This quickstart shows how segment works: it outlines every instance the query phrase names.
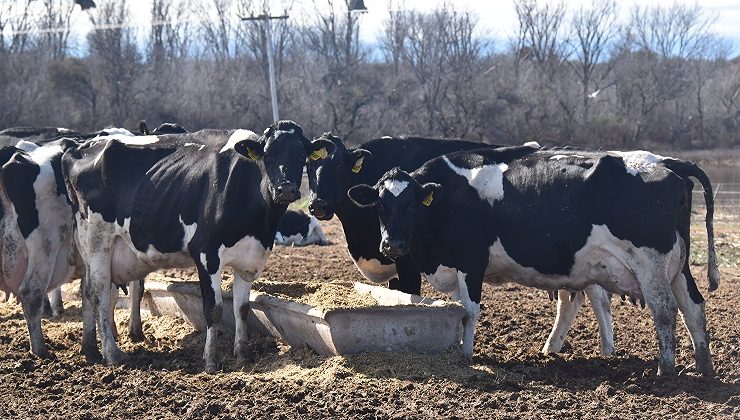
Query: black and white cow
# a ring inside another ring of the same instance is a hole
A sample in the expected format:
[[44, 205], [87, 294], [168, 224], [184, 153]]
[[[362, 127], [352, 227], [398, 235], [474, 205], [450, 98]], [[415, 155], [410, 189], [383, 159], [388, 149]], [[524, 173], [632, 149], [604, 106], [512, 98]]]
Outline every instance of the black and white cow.
[[183, 134], [189, 132], [183, 126], [177, 123], [163, 123], [161, 124], [151, 132], [150, 131], [147, 124], [145, 120], [141, 120], [139, 126], [140, 134], [145, 135], [152, 135], [175, 134]]
[[277, 224], [290, 203], [300, 197], [299, 187], [309, 145], [300, 126], [291, 121], [279, 121], [258, 136], [247, 130], [206, 130], [188, 134], [138, 137], [135, 145], [125, 139], [110, 139], [68, 150], [63, 157], [62, 168], [75, 211], [77, 243], [87, 270], [85, 298], [94, 302], [97, 309], [96, 314], [89, 308], [83, 308], [83, 351], [88, 358], [99, 358], [94, 329], [94, 315], [98, 317], [104, 359], [110, 364], [119, 363], [125, 356], [117, 346], [110, 329], [109, 314], [110, 301], [106, 291], [111, 282], [124, 284], [159, 268], [195, 266], [199, 274], [207, 332], [204, 355], [206, 372], [217, 370], [217, 331], [222, 317], [221, 272], [224, 266], [232, 266], [235, 275], [233, 296], [236, 324], [234, 352], [241, 363], [249, 359], [246, 322], [251, 284], [264, 267], [273, 245]]
[[42, 357], [48, 357], [49, 353], [41, 332], [41, 320], [46, 292], [70, 280], [76, 271], [76, 264], [73, 231], [74, 222], [72, 209], [68, 202], [60, 166], [62, 154], [65, 148], [75, 145], [74, 141], [62, 140], [48, 143], [40, 146], [23, 140], [15, 146], [5, 146], [0, 151], [0, 159], [3, 163], [0, 179], [0, 259], [0, 289], [17, 296], [22, 305], [29, 331], [31, 352]]
[[320, 220], [329, 220], [336, 214], [342, 224], [350, 256], [364, 277], [375, 283], [389, 283], [390, 288], [413, 294], [420, 294], [421, 276], [409, 257], [401, 257], [393, 260], [383, 255], [379, 250], [380, 237], [377, 216], [373, 210], [355, 207], [347, 197], [347, 191], [355, 185], [376, 183], [384, 173], [394, 167], [409, 171], [417, 169], [425, 162], [432, 158], [457, 151], [478, 149], [487, 145], [481, 143], [460, 140], [413, 137], [384, 137], [368, 141], [356, 148], [347, 148], [339, 137], [327, 133], [312, 141], [312, 148], [307, 164], [310, 193], [309, 212]]
[[296, 211], [288, 209], [281, 219], [278, 225], [275, 240], [275, 244], [289, 246], [324, 245], [329, 244], [317, 219], [300, 210]]
[[[570, 155], [557, 158], [550, 152], [536, 152], [518, 158], [511, 150], [464, 152], [433, 159], [412, 174], [396, 169], [390, 171], [373, 187], [363, 185], [352, 188], [348, 193], [356, 205], [376, 208], [382, 236], [381, 250], [390, 257], [409, 255], [436, 289], [450, 293], [464, 305], [467, 315], [464, 326], [463, 351], [467, 357], [472, 355], [474, 329], [480, 313], [482, 281], [511, 281], [548, 290], [581, 290], [595, 283], [610, 292], [645, 300], [653, 315], [660, 349], [659, 374], [673, 373], [675, 366], [675, 331], [677, 308], [681, 311], [694, 346], [698, 370], [707, 376], [713, 374], [703, 302], [693, 301], [683, 270], [687, 249], [679, 229], [689, 201], [685, 180], [659, 163], [661, 158], [650, 154], [609, 152], [600, 157]], [[719, 283], [718, 272], [710, 266], [710, 287]]]

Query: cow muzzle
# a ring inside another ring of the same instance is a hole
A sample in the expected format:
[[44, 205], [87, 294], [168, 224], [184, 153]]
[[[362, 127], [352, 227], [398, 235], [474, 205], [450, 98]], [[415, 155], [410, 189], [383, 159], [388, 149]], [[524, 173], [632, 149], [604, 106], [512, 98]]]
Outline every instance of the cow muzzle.
[[409, 253], [408, 248], [405, 242], [401, 240], [387, 239], [383, 239], [381, 242], [380, 251], [386, 256], [390, 258], [395, 258], [403, 256]]
[[316, 199], [312, 200], [308, 207], [310, 213], [319, 220], [330, 220], [333, 216], [333, 212], [329, 209], [329, 205], [324, 199]]
[[293, 183], [289, 182], [286, 182], [279, 185], [275, 188], [275, 193], [274, 198], [277, 203], [282, 204], [289, 204], [301, 198], [301, 194], [297, 186]]

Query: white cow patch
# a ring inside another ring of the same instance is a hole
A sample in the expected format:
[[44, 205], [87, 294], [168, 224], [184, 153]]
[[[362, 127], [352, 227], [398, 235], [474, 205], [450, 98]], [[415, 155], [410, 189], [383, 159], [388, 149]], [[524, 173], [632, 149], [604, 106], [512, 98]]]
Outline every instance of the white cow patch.
[[294, 128], [289, 130], [276, 130], [274, 136], [274, 138], [276, 138], [283, 134], [294, 134], [295, 132]]
[[390, 136], [382, 136], [381, 139], [387, 139], [389, 140], [393, 138]]
[[110, 127], [112, 128], [107, 128], [101, 131], [107, 132], [109, 136], [124, 136], [131, 137], [135, 135], [128, 130], [123, 128]]
[[16, 143], [15, 147], [26, 152], [30, 152], [40, 147], [36, 144], [25, 140], [21, 140]]
[[503, 173], [508, 169], [508, 165], [503, 163], [483, 166], [470, 169], [460, 168], [456, 166], [444, 155], [443, 159], [452, 170], [457, 174], [466, 178], [470, 186], [476, 190], [480, 198], [487, 201], [492, 205], [498, 200], [502, 200], [504, 195], [503, 184]]
[[182, 226], [184, 231], [183, 244], [183, 248], [186, 248], [188, 243], [191, 241], [197, 229], [197, 225], [196, 221], [191, 224], [187, 224], [183, 221], [182, 216], [179, 216], [179, 220]]
[[57, 129], [58, 133], [68, 133], [72, 132], [72, 130], [67, 128], [58, 127]]
[[385, 189], [395, 196], [397, 197], [405, 190], [409, 183], [406, 181], [401, 181], [389, 179], [389, 180], [384, 181], [384, 185]]
[[680, 247], [678, 239], [673, 250], [666, 255], [662, 255], [652, 248], [634, 246], [631, 242], [615, 238], [605, 225], [593, 225], [591, 233], [584, 246], [576, 252], [574, 264], [568, 275], [559, 275], [541, 274], [533, 268], [522, 266], [510, 257], [499, 239], [489, 247], [489, 261], [486, 271], [486, 280], [516, 280], [518, 284], [550, 290], [556, 289], [581, 290], [587, 286], [595, 283], [614, 293], [630, 295], [638, 299], [643, 297], [638, 278], [652, 279], [652, 275], [647, 272], [659, 264], [667, 266], [668, 278], [673, 278], [681, 269]]
[[396, 269], [395, 264], [391, 264], [387, 265], [381, 264], [379, 260], [375, 259], [366, 259], [361, 257], [357, 260], [353, 260], [358, 269], [365, 278], [375, 283], [384, 283], [398, 276]]
[[550, 158], [552, 160], [558, 160], [566, 158], [573, 158], [588, 159], [584, 156], [580, 155], [571, 155], [557, 154], [559, 155], [555, 155]]
[[622, 158], [626, 167], [628, 173], [634, 176], [641, 172], [647, 172], [653, 169], [655, 165], [663, 161], [665, 157], [645, 151], [633, 151], [629, 152], [611, 151], [607, 151], [609, 155], [620, 157]]
[[257, 135], [253, 132], [249, 130], [243, 129], [236, 129], [229, 138], [227, 142], [221, 149], [219, 153], [221, 153], [231, 149], [233, 149], [234, 145], [239, 142], [250, 139], [256, 139]]
[[199, 150], [202, 150], [205, 146], [204, 144], [194, 143], [187, 142], [189, 143], [185, 143], [184, 146], [189, 147], [198, 147]]
[[539, 148], [541, 147], [539, 143], [536, 141], [530, 141], [523, 144], [523, 145], [528, 147]]

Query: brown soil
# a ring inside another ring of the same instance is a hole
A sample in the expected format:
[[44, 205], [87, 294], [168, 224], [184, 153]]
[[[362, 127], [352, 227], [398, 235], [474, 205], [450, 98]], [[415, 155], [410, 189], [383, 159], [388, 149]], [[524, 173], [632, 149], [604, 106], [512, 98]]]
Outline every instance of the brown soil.
[[[67, 311], [61, 318], [43, 321], [44, 333], [57, 360], [39, 360], [28, 354], [27, 333], [19, 305], [0, 303], [0, 382], [3, 388], [0, 418], [82, 417], [87, 418], [294, 418], [298, 417], [389, 418], [473, 417], [478, 418], [558, 418], [565, 417], [655, 418], [740, 417], [740, 332], [735, 321], [740, 305], [738, 269], [725, 264], [720, 291], [708, 296], [707, 311], [717, 377], [708, 381], [694, 371], [691, 345], [685, 330], [679, 323], [677, 377], [655, 378], [657, 345], [649, 312], [615, 299], [613, 305], [618, 356], [607, 358], [599, 356], [597, 327], [591, 310], [586, 307], [575, 322], [563, 355], [543, 356], [539, 352], [551, 326], [555, 308], [543, 292], [518, 286], [484, 287], [482, 316], [477, 329], [473, 364], [464, 363], [455, 349], [438, 356], [407, 354], [367, 354], [344, 357], [320, 357], [307, 348], [289, 348], [269, 339], [256, 337], [250, 342], [259, 359], [245, 370], [238, 370], [230, 353], [232, 336], [222, 336], [223, 372], [215, 375], [201, 374], [204, 337], [179, 320], [168, 318], [144, 318], [144, 332], [149, 341], [143, 344], [132, 344], [126, 335], [127, 312], [121, 309], [116, 313], [123, 349], [131, 355], [123, 366], [88, 365], [80, 354], [81, 327], [79, 302], [66, 302]], [[348, 257], [337, 223], [326, 224], [325, 231], [335, 245], [326, 247], [276, 248], [262, 278], [267, 280], [342, 281], [362, 280]], [[693, 267], [702, 291], [707, 287], [704, 267]], [[442, 297], [424, 284], [425, 295]]]

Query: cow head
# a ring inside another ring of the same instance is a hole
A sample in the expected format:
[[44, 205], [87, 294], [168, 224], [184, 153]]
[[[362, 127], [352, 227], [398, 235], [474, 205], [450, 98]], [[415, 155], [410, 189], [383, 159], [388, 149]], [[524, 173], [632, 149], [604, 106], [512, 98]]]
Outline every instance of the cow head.
[[395, 167], [383, 176], [374, 187], [363, 184], [351, 188], [348, 192], [349, 199], [356, 205], [360, 207], [376, 207], [380, 224], [381, 232], [380, 251], [389, 258], [393, 258], [405, 255], [409, 252], [409, 245], [412, 241], [417, 220], [417, 213], [431, 206], [440, 195], [442, 191], [441, 185], [434, 183], [421, 184], [409, 174]]
[[340, 138], [329, 133], [325, 133], [320, 137], [313, 140], [308, 151], [307, 170], [309, 181], [310, 195], [309, 212], [319, 220], [330, 220], [339, 204], [345, 199], [352, 177], [357, 174], [363, 169], [363, 165], [372, 157], [372, 153], [364, 149], [347, 149]]
[[253, 160], [260, 162], [266, 176], [267, 188], [273, 201], [279, 204], [286, 205], [301, 198], [300, 187], [306, 156], [306, 151], [310, 142], [304, 135], [301, 127], [293, 121], [284, 120], [275, 123], [264, 131], [263, 135], [257, 140], [246, 140], [238, 142], [234, 147], [235, 151]]

